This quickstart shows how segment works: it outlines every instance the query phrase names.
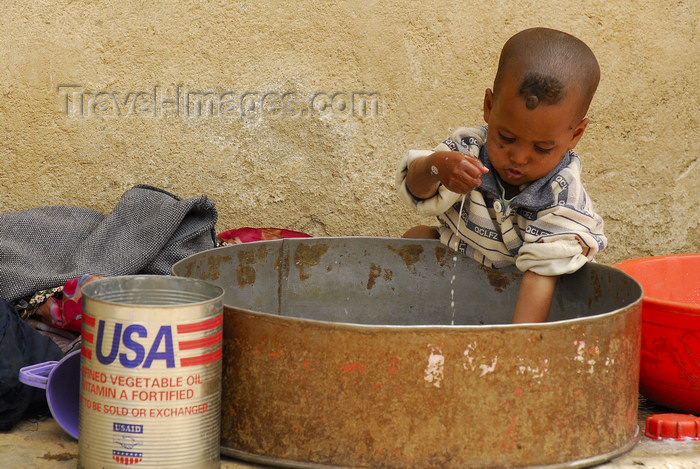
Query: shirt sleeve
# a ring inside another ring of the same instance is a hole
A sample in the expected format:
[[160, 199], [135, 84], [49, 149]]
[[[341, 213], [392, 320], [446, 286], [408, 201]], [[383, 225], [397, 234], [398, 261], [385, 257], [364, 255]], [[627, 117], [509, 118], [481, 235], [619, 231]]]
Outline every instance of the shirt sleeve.
[[409, 150], [401, 161], [395, 176], [395, 185], [401, 200], [414, 209], [416, 213], [426, 216], [434, 216], [442, 214], [450, 208], [462, 195], [449, 190], [440, 183], [437, 193], [430, 198], [422, 199], [415, 197], [409, 190], [406, 184], [406, 178], [409, 166], [417, 159], [429, 155], [436, 151], [460, 151], [478, 158], [481, 148], [486, 140], [486, 127], [478, 127], [472, 128], [460, 127], [447, 139], [438, 145], [432, 150]]
[[553, 276], [567, 274], [575, 272], [605, 247], [607, 241], [603, 233], [603, 219], [596, 214], [581, 207], [562, 205], [541, 212], [533, 222], [526, 225], [523, 237], [523, 244], [519, 251], [515, 261], [517, 268], [522, 271], [530, 270], [541, 275]]
[[538, 274], [552, 276], [573, 273], [606, 247], [607, 240], [604, 235], [602, 218], [596, 214], [593, 204], [580, 180], [580, 160], [575, 154], [569, 165], [560, 171], [556, 177], [551, 180], [551, 193], [553, 198], [550, 206], [540, 210], [532, 219], [523, 218], [519, 221], [523, 244], [519, 250], [515, 260], [516, 266], [522, 271], [531, 270]]

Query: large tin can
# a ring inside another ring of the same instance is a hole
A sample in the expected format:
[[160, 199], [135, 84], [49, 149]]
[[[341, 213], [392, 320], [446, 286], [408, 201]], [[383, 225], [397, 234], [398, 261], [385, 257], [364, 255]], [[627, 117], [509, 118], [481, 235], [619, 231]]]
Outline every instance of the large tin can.
[[220, 427], [223, 288], [204, 281], [166, 276], [128, 276], [102, 279], [86, 285], [83, 290], [83, 306], [79, 435], [79, 468], [121, 468], [132, 465], [142, 468], [162, 467], [175, 468], [215, 468], [220, 466]]

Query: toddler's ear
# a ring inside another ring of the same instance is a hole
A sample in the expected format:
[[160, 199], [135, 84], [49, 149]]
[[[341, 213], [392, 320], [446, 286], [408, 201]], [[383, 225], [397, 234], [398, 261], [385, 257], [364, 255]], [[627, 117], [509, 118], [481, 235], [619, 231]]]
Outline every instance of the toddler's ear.
[[583, 135], [587, 126], [590, 121], [588, 118], [584, 118], [573, 130], [572, 138], [568, 146], [568, 150], [573, 150]]
[[490, 113], [492, 109], [493, 105], [493, 94], [492, 90], [487, 88], [485, 92], [484, 103], [483, 108], [484, 116], [484, 120], [488, 125]]

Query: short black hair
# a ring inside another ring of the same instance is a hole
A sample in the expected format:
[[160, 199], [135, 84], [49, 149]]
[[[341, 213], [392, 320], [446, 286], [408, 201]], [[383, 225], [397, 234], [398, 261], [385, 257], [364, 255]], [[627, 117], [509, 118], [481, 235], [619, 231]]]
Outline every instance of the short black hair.
[[577, 86], [580, 94], [581, 118], [585, 116], [597, 88], [600, 78], [600, 68], [593, 52], [583, 41], [567, 33], [547, 28], [532, 28], [517, 33], [506, 42], [501, 52], [498, 69], [494, 83], [493, 92], [495, 97], [505, 76], [513, 76], [517, 79], [519, 94], [524, 98], [528, 109], [534, 109], [539, 103], [556, 104]]

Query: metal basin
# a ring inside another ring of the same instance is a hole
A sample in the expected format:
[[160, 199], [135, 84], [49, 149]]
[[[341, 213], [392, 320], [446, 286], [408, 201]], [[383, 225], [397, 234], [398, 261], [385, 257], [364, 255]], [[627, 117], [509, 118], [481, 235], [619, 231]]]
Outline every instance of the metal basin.
[[517, 269], [491, 270], [453, 253], [435, 240], [351, 237], [295, 239], [249, 243], [210, 250], [182, 260], [173, 267], [174, 274], [211, 281], [225, 288], [222, 414], [222, 454], [253, 462], [282, 467], [466, 468], [535, 466], [558, 467], [584, 467], [603, 462], [629, 450], [640, 439], [637, 421], [642, 289], [634, 279], [614, 268], [593, 263], [559, 280], [548, 324], [509, 325], [521, 277]]

